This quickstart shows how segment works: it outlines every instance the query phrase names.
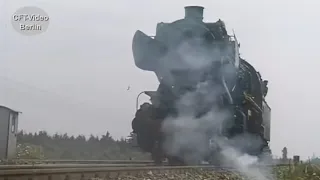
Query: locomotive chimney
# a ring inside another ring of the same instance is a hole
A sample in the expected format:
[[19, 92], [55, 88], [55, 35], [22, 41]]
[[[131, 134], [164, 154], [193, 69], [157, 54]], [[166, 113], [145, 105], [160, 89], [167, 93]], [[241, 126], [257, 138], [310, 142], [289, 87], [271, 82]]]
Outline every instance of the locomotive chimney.
[[185, 9], [185, 19], [191, 19], [198, 20], [202, 21], [203, 19], [203, 11], [204, 7], [200, 6], [186, 6]]

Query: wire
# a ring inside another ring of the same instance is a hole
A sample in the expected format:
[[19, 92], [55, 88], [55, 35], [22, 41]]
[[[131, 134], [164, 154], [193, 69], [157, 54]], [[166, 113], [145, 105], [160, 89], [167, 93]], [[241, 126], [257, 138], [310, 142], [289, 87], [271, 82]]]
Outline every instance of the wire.
[[[68, 99], [68, 102], [72, 104], [81, 105], [87, 107], [93, 108], [92, 103], [84, 102], [85, 101], [80, 102], [76, 100], [73, 98], [54, 92], [34, 86], [30, 85], [30, 84], [13, 79], [5, 76], [0, 75], [0, 80], [8, 81], [9, 82], [13, 82], [18, 85], [26, 87], [32, 90], [37, 90], [35, 91], [41, 92], [47, 94], [54, 95], [52, 96], [58, 97], [64, 100], [62, 101], [65, 102], [66, 102], [66, 99]], [[101, 107], [97, 107], [99, 108], [94, 108], [97, 109], [105, 109]], [[16, 89], [21, 89], [19, 88], [18, 88]]]

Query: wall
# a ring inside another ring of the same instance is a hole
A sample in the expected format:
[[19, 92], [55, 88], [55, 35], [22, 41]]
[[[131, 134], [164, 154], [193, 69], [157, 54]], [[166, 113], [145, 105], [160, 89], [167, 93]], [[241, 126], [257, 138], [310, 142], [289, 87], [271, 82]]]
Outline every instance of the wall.
[[3, 159], [7, 157], [7, 146], [8, 128], [8, 122], [10, 111], [8, 109], [4, 108], [0, 108], [0, 159]]
[[12, 112], [10, 114], [9, 131], [8, 138], [8, 150], [7, 154], [8, 158], [15, 158], [16, 156], [16, 149], [17, 141], [18, 123], [18, 113]]

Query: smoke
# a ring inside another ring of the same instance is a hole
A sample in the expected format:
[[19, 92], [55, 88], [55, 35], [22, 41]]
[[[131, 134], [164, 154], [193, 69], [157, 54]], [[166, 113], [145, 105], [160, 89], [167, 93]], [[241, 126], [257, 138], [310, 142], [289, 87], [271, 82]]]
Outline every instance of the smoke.
[[245, 176], [251, 178], [249, 179], [266, 180], [274, 180], [275, 178], [272, 174], [272, 169], [269, 167], [261, 165], [259, 166], [258, 162], [258, 158], [254, 156], [249, 156], [251, 155], [241, 153], [234, 148], [230, 147], [223, 147], [223, 149], [221, 153], [223, 157], [227, 160], [227, 165], [233, 168], [234, 168], [239, 172]]
[[185, 94], [177, 103], [176, 107], [179, 113], [179, 117], [168, 117], [163, 123], [162, 129], [167, 137], [164, 146], [168, 153], [175, 156], [179, 156], [186, 161], [190, 163], [200, 160], [209, 153], [209, 141], [207, 133], [212, 133], [221, 134], [224, 128], [225, 124], [232, 115], [225, 110], [218, 107], [213, 107], [210, 111], [200, 118], [194, 118], [194, 114], [208, 107], [204, 105], [213, 104], [217, 104], [220, 99], [218, 95], [222, 93], [222, 88], [221, 88], [207, 82], [199, 83], [196, 90]]
[[[262, 144], [261, 139], [248, 134], [229, 139], [224, 136], [224, 132], [228, 129], [233, 122], [234, 116], [227, 107], [221, 107], [222, 95], [227, 93], [225, 87], [220, 83], [207, 79], [206, 81], [198, 83], [195, 89], [182, 95], [176, 103], [175, 106], [178, 112], [178, 116], [170, 117], [166, 118], [163, 123], [162, 130], [166, 137], [163, 147], [168, 155], [179, 157], [189, 164], [197, 163], [205, 159], [215, 161], [226, 166], [235, 168], [246, 176], [253, 177], [260, 180], [270, 179], [271, 172], [267, 171], [267, 167], [258, 168], [251, 165], [258, 163], [258, 157], [249, 155], [244, 153], [248, 147], [258, 147]], [[184, 67], [195, 69], [202, 69], [210, 66], [221, 59], [226, 53], [219, 49], [212, 50], [208, 51], [204, 50], [199, 51], [195, 48], [190, 48], [190, 43], [182, 43], [178, 50], [179, 60], [185, 62]], [[215, 77], [223, 77], [227, 80], [235, 79], [236, 72], [233, 66], [227, 65], [222, 67], [213, 67], [215, 70]], [[170, 56], [164, 58], [171, 61], [171, 65], [177, 57], [176, 53], [174, 57]], [[203, 110], [206, 110], [204, 115], [195, 119], [195, 115]], [[170, 79], [177, 78], [172, 75]], [[172, 66], [166, 68], [169, 70]]]

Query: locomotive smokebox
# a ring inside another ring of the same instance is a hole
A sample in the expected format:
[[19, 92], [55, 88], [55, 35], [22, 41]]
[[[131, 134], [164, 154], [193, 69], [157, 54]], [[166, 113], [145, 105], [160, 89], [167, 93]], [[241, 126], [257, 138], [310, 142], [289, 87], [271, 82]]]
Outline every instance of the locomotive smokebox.
[[198, 20], [202, 21], [203, 19], [203, 13], [204, 7], [200, 6], [186, 6], [185, 9], [185, 19], [191, 19]]

